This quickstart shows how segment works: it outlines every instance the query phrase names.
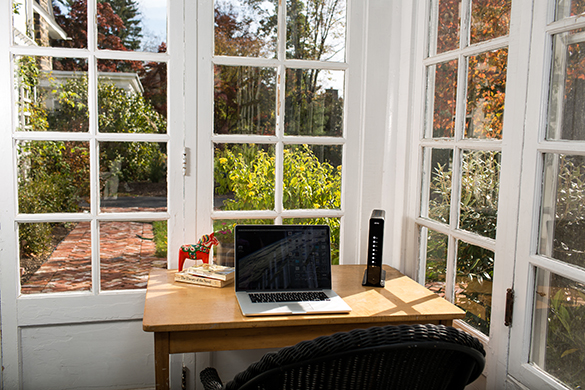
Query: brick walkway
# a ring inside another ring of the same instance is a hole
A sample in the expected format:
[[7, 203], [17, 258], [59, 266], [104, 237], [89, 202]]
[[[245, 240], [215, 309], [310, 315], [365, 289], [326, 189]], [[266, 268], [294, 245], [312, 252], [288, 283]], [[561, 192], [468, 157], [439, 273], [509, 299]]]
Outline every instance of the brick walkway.
[[[161, 268], [166, 268], [166, 258], [155, 257], [155, 245], [153, 239], [152, 224], [143, 222], [108, 222], [100, 222], [100, 270], [101, 290], [115, 290], [138, 289], [146, 287], [149, 270], [154, 267]], [[80, 222], [55, 249], [50, 257], [27, 282], [21, 286], [21, 294], [30, 294], [75, 291], [88, 291], [92, 289], [91, 272], [91, 247], [90, 222]]]

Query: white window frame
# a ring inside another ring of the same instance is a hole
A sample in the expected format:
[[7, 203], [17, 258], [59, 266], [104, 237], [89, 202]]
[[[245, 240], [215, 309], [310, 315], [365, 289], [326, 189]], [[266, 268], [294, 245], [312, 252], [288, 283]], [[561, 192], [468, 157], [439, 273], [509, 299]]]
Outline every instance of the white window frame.
[[523, 169], [519, 207], [519, 226], [525, 227], [517, 231], [517, 254], [515, 288], [516, 295], [515, 316], [515, 326], [511, 328], [510, 343], [509, 370], [506, 380], [520, 389], [520, 384], [529, 388], [556, 389], [567, 389], [555, 379], [529, 362], [533, 320], [534, 294], [536, 282], [535, 277], [535, 269], [539, 268], [585, 284], [585, 271], [569, 264], [550, 259], [538, 253], [540, 211], [541, 207], [543, 166], [543, 153], [555, 153], [585, 156], [585, 144], [581, 141], [546, 140], [547, 119], [553, 50], [553, 35], [559, 33], [585, 27], [585, 22], [578, 16], [554, 21], [554, 0], [550, 0], [542, 3], [536, 0], [534, 6], [533, 31], [531, 44], [530, 69], [530, 81], [527, 89], [526, 112], [538, 114], [526, 115], [524, 149], [522, 164]]
[[[346, 62], [328, 62], [297, 60], [289, 60], [285, 58], [284, 45], [281, 45], [276, 59], [214, 56], [213, 0], [201, 0], [198, 5], [199, 29], [197, 46], [200, 53], [198, 64], [198, 112], [196, 137], [197, 151], [197, 182], [203, 185], [189, 187], [196, 195], [198, 236], [213, 231], [212, 219], [241, 219], [264, 218], [273, 219], [276, 224], [281, 224], [283, 218], [309, 218], [328, 217], [341, 219], [340, 240], [340, 264], [358, 263], [360, 250], [356, 240], [359, 235], [359, 222], [361, 210], [358, 206], [361, 194], [356, 183], [361, 181], [363, 127], [361, 123], [362, 109], [362, 84], [363, 46], [360, 42], [363, 37], [365, 3], [353, 0], [347, 0]], [[300, 144], [341, 145], [343, 149], [342, 178], [342, 196], [340, 209], [282, 210], [282, 165], [276, 164], [275, 210], [221, 211], [213, 209], [213, 142], [271, 144], [275, 145], [276, 160], [281, 162], [284, 146], [288, 144]], [[277, 68], [281, 81], [276, 87], [281, 107], [277, 111], [276, 132], [274, 136], [236, 135], [213, 135], [213, 68], [214, 64], [270, 67]], [[345, 71], [344, 120], [343, 137], [284, 136], [283, 132], [284, 112], [284, 71], [287, 66], [291, 68], [314, 68]], [[278, 15], [280, 22], [284, 22], [285, 5], [280, 5]], [[285, 28], [278, 32], [278, 40], [286, 43]], [[193, 137], [194, 130], [187, 128], [187, 137]]]
[[[184, 75], [185, 50], [183, 36], [183, 23], [167, 23], [167, 53], [129, 52], [97, 50], [97, 27], [88, 30], [88, 47], [79, 49], [11, 45], [13, 33], [10, 23], [5, 23], [1, 37], [0, 50], [5, 54], [0, 62], [2, 91], [11, 92], [0, 94], [2, 120], [0, 124], [0, 161], [5, 168], [2, 173], [5, 189], [0, 196], [3, 206], [0, 212], [0, 238], [2, 249], [0, 280], [2, 305], [2, 342], [3, 384], [10, 388], [18, 388], [22, 382], [20, 328], [27, 327], [140, 320], [143, 316], [145, 289], [110, 291], [100, 291], [99, 226], [100, 221], [141, 221], [168, 220], [168, 268], [176, 268], [178, 260], [174, 250], [184, 243], [184, 193], [183, 189], [184, 111], [183, 99], [185, 86]], [[51, 132], [35, 133], [16, 130], [18, 119], [13, 83], [14, 68], [13, 59], [14, 55], [22, 55], [84, 58], [88, 63], [88, 107], [90, 114], [88, 133], [63, 133]], [[93, 152], [90, 163], [91, 196], [89, 213], [19, 214], [18, 209], [17, 163], [16, 142], [21, 140], [68, 140], [88, 142]], [[41, 222], [75, 222], [90, 221], [92, 229], [91, 237], [92, 291], [63, 293], [20, 295], [20, 279], [18, 259], [18, 223]], [[97, 132], [97, 64], [98, 59], [113, 59], [164, 62], [168, 64], [167, 96], [168, 101], [167, 134], [114, 134]], [[167, 177], [168, 191], [166, 212], [119, 213], [100, 213], [98, 204], [99, 190], [97, 143], [104, 141], [142, 141], [167, 143]], [[167, 0], [167, 20], [184, 20], [184, 2]], [[12, 2], [7, 2], [0, 9], [0, 20], [7, 21], [12, 19]], [[88, 0], [88, 20], [96, 20], [96, 0]]]
[[[413, 70], [413, 96], [411, 130], [411, 154], [408, 159], [412, 174], [407, 191], [417, 200], [410, 203], [407, 212], [410, 222], [406, 251], [406, 272], [416, 277], [421, 284], [425, 281], [424, 261], [419, 252], [419, 225], [450, 236], [449, 241], [457, 239], [489, 249], [495, 253], [494, 270], [494, 280], [492, 292], [492, 313], [489, 338], [462, 321], [455, 321], [455, 326], [461, 327], [475, 335], [483, 342], [487, 352], [485, 374], [487, 378], [487, 388], [504, 388], [508, 367], [509, 328], [504, 325], [506, 290], [514, 287], [515, 263], [517, 249], [516, 234], [520, 227], [519, 222], [520, 185], [522, 174], [522, 146], [524, 138], [528, 78], [532, 16], [532, 0], [512, 0], [509, 35], [461, 49], [458, 65], [467, 56], [502, 47], [508, 47], [508, 57], [503, 137], [501, 141], [491, 141], [487, 148], [501, 150], [500, 190], [498, 204], [498, 222], [495, 241], [457, 230], [420, 217], [421, 186], [422, 146], [440, 146], [444, 141], [423, 138], [425, 120], [426, 88], [426, 64], [444, 62], [454, 58], [452, 52], [442, 53], [431, 59], [427, 59], [428, 31], [430, 17], [429, 0], [418, 0], [413, 13], [418, 16], [412, 45], [416, 47]], [[482, 148], [477, 141], [456, 138], [456, 148], [471, 150]], [[458, 75], [458, 95], [462, 94], [464, 99], [466, 92], [466, 71], [464, 77]], [[448, 261], [452, 268], [455, 263], [455, 251], [450, 251]], [[452, 193], [451, 197], [458, 197], [458, 193]], [[458, 176], [454, 170], [453, 181]]]

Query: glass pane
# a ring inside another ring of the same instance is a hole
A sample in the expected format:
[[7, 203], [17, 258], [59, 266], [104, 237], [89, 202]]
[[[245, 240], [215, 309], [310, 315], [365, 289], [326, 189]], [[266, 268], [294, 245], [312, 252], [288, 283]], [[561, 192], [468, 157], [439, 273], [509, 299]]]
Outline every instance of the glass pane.
[[275, 153], [273, 145], [238, 144], [216, 144], [214, 151], [214, 209], [219, 210], [274, 210], [275, 173]]
[[585, 156], [548, 154], [544, 155], [543, 192], [541, 208], [539, 253], [565, 262], [585, 268], [585, 222]]
[[166, 143], [144, 142], [102, 142], [100, 146], [100, 212], [162, 211], [167, 211], [167, 166]]
[[585, 0], [556, 0], [556, 13], [555, 13], [557, 21], [565, 18], [574, 16], [579, 15], [585, 12]]
[[420, 232], [426, 236], [426, 240], [421, 241], [426, 243], [426, 257], [425, 280], [425, 287], [442, 297], [445, 297], [447, 257], [448, 241], [448, 236], [445, 235], [423, 227]]
[[20, 141], [18, 145], [18, 209], [20, 213], [29, 213], [33, 214], [42, 213], [75, 212], [87, 211], [90, 192], [89, 142], [61, 141]]
[[494, 253], [486, 249], [459, 241], [457, 252], [457, 264], [455, 294], [455, 304], [467, 312], [464, 321], [471, 325], [485, 334], [489, 335], [491, 311], [492, 290], [494, 259]]
[[[430, 186], [424, 185], [423, 188], [428, 188], [428, 194], [426, 194], [428, 201], [428, 214], [426, 214], [424, 209], [421, 209], [421, 215], [425, 216], [425, 214], [430, 218], [446, 224], [450, 224], [450, 209], [452, 185], [452, 176], [453, 150], [449, 149], [430, 149]], [[426, 158], [429, 158], [428, 154], [425, 153]], [[424, 207], [424, 203], [420, 204]]]
[[343, 132], [344, 71], [334, 71], [319, 69], [286, 69], [285, 103], [285, 135], [342, 136]]
[[542, 269], [537, 269], [536, 283], [534, 294], [534, 313], [530, 361], [565, 384], [569, 389], [581, 389], [585, 383], [585, 371], [582, 364], [585, 360], [585, 317], [585, 284], [554, 274]]
[[288, 0], [287, 5], [287, 35], [286, 54], [288, 59], [297, 59], [344, 62], [345, 58], [346, 18], [346, 0]]
[[427, 107], [427, 112], [432, 111], [432, 129], [427, 124], [427, 131], [426, 138], [431, 130], [433, 138], [453, 138], [455, 129], [456, 102], [457, 98], [457, 79], [458, 61], [454, 60], [446, 63], [442, 63], [429, 67], [428, 72], [428, 94], [434, 94], [428, 98], [428, 104], [434, 104], [430, 107]]
[[284, 151], [283, 194], [283, 205], [285, 209], [340, 209], [341, 196], [342, 152], [342, 146], [334, 145], [330, 146], [322, 145], [286, 145]]
[[214, 247], [213, 263], [228, 266], [234, 266], [234, 227], [239, 224], [272, 224], [275, 222], [270, 219], [237, 219], [231, 220], [223, 219], [213, 220], [214, 232], [214, 237], [218, 240], [220, 244]]
[[472, 0], [472, 5], [470, 43], [473, 44], [481, 42], [506, 35], [509, 33], [511, 6], [512, 0]]
[[100, 268], [101, 290], [121, 290], [146, 288], [150, 268], [166, 268], [167, 262], [167, 252], [166, 221], [148, 222], [125, 222], [107, 221], [100, 223]]
[[166, 52], [167, 8], [166, 0], [110, 0], [97, 2], [98, 48], [102, 49], [128, 51]]
[[256, 1], [234, 0], [215, 0], [215, 54], [226, 56], [239, 56], [273, 58], [276, 56], [277, 28], [277, 18], [278, 6], [275, 1], [264, 0]]
[[99, 77], [98, 82], [98, 123], [99, 131], [103, 133], [166, 133], [167, 101], [167, 63], [133, 61], [105, 60], [98, 60]]
[[161, 53], [167, 51], [167, 0], [134, 0], [138, 5], [139, 14], [133, 19], [137, 19], [141, 22], [135, 27], [142, 27], [141, 36], [136, 37], [139, 42], [139, 50], [147, 52], [157, 52]]
[[87, 1], [73, 1], [75, 2], [13, 0], [13, 37], [15, 45], [30, 46], [56, 47], [87, 48]]
[[33, 294], [91, 290], [91, 243], [90, 222], [79, 222], [77, 223], [29, 223], [19, 224], [20, 257], [21, 277], [21, 294]]
[[501, 152], [479, 151], [464, 151], [462, 161], [462, 171], [459, 228], [473, 232], [489, 238], [495, 239], [496, 232], [501, 158]]
[[437, 44], [436, 52], [437, 54], [456, 49], [459, 47], [460, 33], [460, 22], [461, 0], [438, 0], [438, 21]]
[[276, 104], [276, 69], [244, 66], [230, 66], [214, 65], [214, 132], [218, 134], [242, 134], [275, 135], [276, 116], [275, 112]]
[[467, 103], [465, 130], [465, 138], [492, 139], [501, 139], [502, 135], [507, 65], [507, 49], [500, 49], [491, 52], [487, 52], [474, 56], [469, 57], [468, 70]]
[[14, 89], [18, 116], [15, 121], [17, 131], [47, 131], [70, 132], [87, 132], [88, 128], [87, 71], [87, 63], [86, 59], [47, 57], [23, 56], [15, 56], [15, 62]]
[[340, 218], [291, 218], [287, 219], [283, 219], [283, 224], [315, 225], [328, 225], [330, 228], [331, 262], [331, 263], [335, 265], [339, 264], [340, 230]]
[[585, 33], [581, 30], [575, 30], [568, 33], [558, 34], [553, 37], [554, 46], [553, 53], [554, 53], [549, 102], [548, 124], [546, 138], [550, 140], [585, 140], [585, 106], [584, 102], [585, 90]]

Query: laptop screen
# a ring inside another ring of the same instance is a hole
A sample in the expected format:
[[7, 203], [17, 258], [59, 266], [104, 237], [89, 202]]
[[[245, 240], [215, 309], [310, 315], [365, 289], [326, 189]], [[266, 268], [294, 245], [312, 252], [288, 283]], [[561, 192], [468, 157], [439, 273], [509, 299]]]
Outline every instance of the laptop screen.
[[268, 291], [301, 290], [331, 289], [331, 272], [330, 233], [328, 225], [236, 225], [235, 230], [235, 267], [236, 291]]

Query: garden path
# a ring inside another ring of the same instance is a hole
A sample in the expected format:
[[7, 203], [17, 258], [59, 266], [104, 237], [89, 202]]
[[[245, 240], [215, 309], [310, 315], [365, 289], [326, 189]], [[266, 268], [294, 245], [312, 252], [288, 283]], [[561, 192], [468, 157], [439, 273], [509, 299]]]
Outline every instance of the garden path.
[[[166, 258], [155, 257], [155, 245], [153, 239], [152, 223], [143, 222], [131, 222], [105, 221], [100, 223], [100, 290], [121, 290], [146, 288], [149, 270], [154, 267], [161, 268], [166, 268]], [[91, 258], [91, 245], [90, 222], [80, 222], [57, 246], [49, 258], [21, 288], [21, 294], [29, 294], [80, 291], [92, 291]]]

